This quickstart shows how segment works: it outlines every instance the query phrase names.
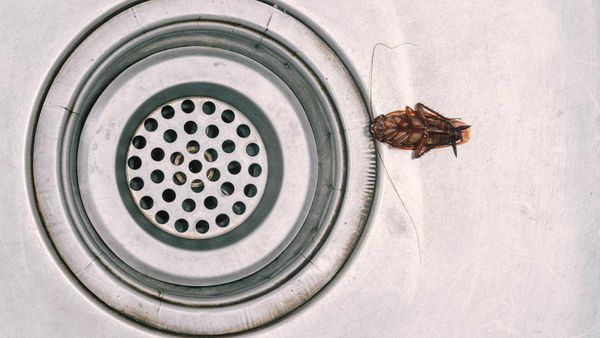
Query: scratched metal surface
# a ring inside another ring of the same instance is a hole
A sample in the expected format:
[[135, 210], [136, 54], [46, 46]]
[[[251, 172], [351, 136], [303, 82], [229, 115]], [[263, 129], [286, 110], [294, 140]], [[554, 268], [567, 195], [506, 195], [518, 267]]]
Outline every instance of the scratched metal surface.
[[[600, 3], [593, 1], [506, 1], [501, 3], [493, 1], [388, 1], [378, 2], [340, 1], [335, 4], [314, 0], [289, 2], [324, 28], [346, 52], [367, 87], [373, 46], [381, 42], [398, 48], [377, 47], [373, 67], [373, 108], [380, 114], [421, 101], [451, 116], [461, 117], [473, 126], [472, 142], [459, 148], [459, 159], [454, 159], [450, 149], [434, 151], [416, 162], [405, 152], [381, 148], [386, 168], [407, 208], [403, 208], [389, 180], [385, 177], [375, 217], [355, 255], [334, 282], [299, 311], [268, 327], [251, 333], [257, 336], [466, 336], [497, 336], [591, 337], [600, 335], [600, 206], [600, 135], [595, 131], [600, 122]], [[0, 70], [2, 145], [0, 253], [0, 336], [152, 336], [153, 332], [117, 317], [84, 294], [55, 261], [31, 214], [25, 191], [25, 136], [35, 98], [46, 74], [63, 49], [89, 22], [119, 2], [113, 1], [27, 1], [2, 3]]]

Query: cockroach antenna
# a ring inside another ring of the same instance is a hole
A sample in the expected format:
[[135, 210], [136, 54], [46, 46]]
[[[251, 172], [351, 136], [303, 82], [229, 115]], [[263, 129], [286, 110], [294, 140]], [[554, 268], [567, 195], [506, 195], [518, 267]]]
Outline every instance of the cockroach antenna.
[[[420, 239], [416, 224], [405, 203], [391, 177], [384, 162], [377, 145], [375, 145], [375, 152], [384, 172], [394, 191], [409, 219], [416, 237], [417, 250], [420, 264], [422, 261]], [[368, 107], [368, 113], [370, 125], [372, 125], [373, 121], [372, 92], [372, 80], [374, 59], [375, 51], [378, 46], [382, 46], [391, 49], [395, 49], [405, 45], [417, 46], [415, 44], [408, 42], [391, 47], [383, 43], [378, 43], [374, 45], [372, 50], [369, 76], [368, 99], [369, 104]]]

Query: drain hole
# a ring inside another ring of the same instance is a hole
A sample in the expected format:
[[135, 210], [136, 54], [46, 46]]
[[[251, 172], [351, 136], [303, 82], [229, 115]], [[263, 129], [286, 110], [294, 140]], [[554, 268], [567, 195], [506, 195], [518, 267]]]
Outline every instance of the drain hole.
[[216, 217], [216, 222], [219, 227], [226, 227], [228, 226], [230, 221], [228, 216], [224, 214], [221, 214]]
[[161, 210], [157, 212], [155, 216], [155, 220], [160, 224], [164, 224], [168, 222], [169, 218], [169, 214], [165, 211], [163, 210]]
[[228, 109], [223, 111], [221, 116], [222, 120], [226, 123], [230, 123], [234, 121], [235, 117], [235, 115], [233, 111]]
[[196, 204], [194, 200], [190, 199], [185, 199], [182, 203], [182, 209], [187, 212], [191, 212], [196, 209]]
[[216, 109], [215, 103], [208, 101], [203, 104], [202, 109], [205, 114], [210, 115], [214, 113]]
[[248, 197], [252, 197], [256, 196], [257, 192], [257, 190], [256, 186], [252, 184], [249, 184], [245, 186], [244, 190], [244, 194]]
[[258, 145], [254, 143], [247, 144], [246, 151], [248, 155], [253, 157], [257, 155], [259, 152], [259, 147]]
[[162, 117], [166, 119], [170, 119], [174, 117], [175, 113], [175, 112], [174, 108], [168, 105], [162, 108], [161, 113]]
[[195, 104], [190, 100], [184, 100], [181, 105], [181, 109], [186, 113], [192, 113], [195, 108]]
[[144, 196], [140, 201], [140, 205], [144, 210], [148, 210], [152, 208], [154, 204], [154, 202], [152, 198], [148, 196]]
[[175, 223], [174, 225], [176, 230], [177, 231], [181, 233], [187, 231], [189, 227], [188, 223], [186, 220], [182, 219], [178, 219]]
[[213, 182], [217, 181], [220, 177], [220, 173], [218, 169], [214, 168], [212, 168], [208, 170], [206, 175], [209, 180]]
[[246, 207], [244, 203], [240, 202], [235, 202], [232, 207], [232, 211], [237, 215], [241, 215], [246, 211]]
[[186, 175], [182, 172], [178, 172], [173, 175], [173, 179], [174, 183], [178, 185], [182, 185], [186, 183], [187, 179]]
[[160, 148], [156, 148], [152, 150], [151, 155], [152, 159], [156, 161], [160, 161], [164, 158], [165, 154], [163, 150]]
[[170, 202], [174, 201], [176, 197], [176, 192], [171, 189], [165, 189], [162, 194], [163, 200], [170, 203]]
[[192, 121], [189, 121], [184, 124], [184, 131], [188, 134], [194, 134], [197, 130], [198, 128], [196, 123]]
[[146, 143], [146, 139], [142, 136], [135, 136], [132, 141], [132, 145], [137, 149], [142, 149], [145, 147]]
[[151, 118], [149, 118], [144, 122], [144, 126], [147, 131], [151, 132], [155, 131], [158, 127], [158, 123], [155, 119]]
[[227, 140], [222, 143], [222, 148], [224, 152], [228, 153], [232, 153], [235, 149], [236, 147], [234, 142], [230, 140]]
[[262, 169], [260, 165], [256, 164], [251, 164], [248, 170], [249, 174], [253, 177], [257, 177], [261, 175], [262, 171]]
[[206, 129], [206, 135], [210, 138], [214, 138], [218, 136], [219, 134], [219, 130], [217, 126], [213, 125], [209, 125]]
[[142, 164], [142, 162], [140, 158], [136, 156], [133, 156], [129, 158], [128, 163], [129, 168], [133, 169], [131, 170], [136, 170], [140, 168]]
[[191, 183], [191, 188], [193, 192], [198, 193], [202, 192], [204, 188], [204, 183], [202, 180], [198, 179], [194, 179]]
[[193, 173], [199, 173], [202, 169], [202, 165], [200, 161], [196, 160], [192, 160], [189, 164], [188, 166], [189, 170]]
[[186, 148], [186, 149], [189, 153], [194, 154], [198, 153], [200, 149], [200, 146], [198, 142], [196, 141], [191, 141], [187, 143]]
[[137, 191], [141, 190], [144, 186], [144, 182], [141, 178], [137, 177], [134, 177], [130, 182], [130, 186], [133, 190]]
[[151, 180], [155, 183], [161, 183], [164, 179], [164, 175], [162, 171], [160, 170], [154, 170], [151, 174]]
[[170, 156], [171, 163], [177, 166], [181, 165], [184, 161], [184, 155], [179, 152], [175, 152]]
[[196, 231], [203, 234], [209, 231], [209, 223], [203, 220], [196, 222]]
[[209, 162], [213, 162], [217, 160], [218, 156], [218, 154], [216, 150], [212, 149], [207, 149], [204, 154], [204, 158]]
[[207, 209], [211, 210], [217, 207], [218, 205], [218, 201], [215, 197], [211, 196], [208, 196], [204, 201], [204, 205]]
[[177, 138], [177, 134], [174, 130], [170, 129], [166, 131], [165, 131], [163, 135], [164, 140], [168, 143], [170, 143], [174, 142]]
[[241, 165], [240, 163], [236, 161], [233, 161], [228, 164], [228, 170], [231, 174], [236, 175], [241, 172]]
[[250, 134], [250, 129], [248, 125], [243, 124], [239, 126], [238, 126], [236, 130], [238, 136], [245, 138], [249, 136]]
[[233, 193], [235, 189], [233, 184], [229, 182], [226, 182], [221, 185], [221, 191], [225, 196], [229, 196]]

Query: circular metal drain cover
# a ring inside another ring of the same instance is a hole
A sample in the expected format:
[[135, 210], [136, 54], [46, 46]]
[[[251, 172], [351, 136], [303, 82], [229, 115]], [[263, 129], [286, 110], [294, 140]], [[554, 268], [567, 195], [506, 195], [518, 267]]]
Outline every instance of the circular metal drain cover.
[[338, 272], [352, 252], [368, 220], [375, 192], [376, 160], [374, 144], [369, 134], [366, 101], [348, 64], [334, 45], [320, 35], [318, 27], [309, 27], [297, 12], [257, 1], [235, 0], [224, 2], [149, 0], [127, 5], [92, 24], [60, 61], [41, 94], [31, 130], [32, 206], [38, 211], [40, 223], [62, 262], [77, 284], [113, 311], [155, 329], [184, 334], [228, 334], [262, 326], [295, 310], [323, 288]]
[[135, 131], [130, 143], [127, 155], [126, 175], [132, 197], [139, 209], [149, 221], [164, 231], [180, 237], [195, 239], [209, 238], [222, 235], [234, 229], [244, 222], [257, 206], [264, 191], [267, 174], [267, 157], [261, 137], [251, 121], [233, 107], [213, 98], [189, 97], [169, 102], [159, 107], [146, 118]]

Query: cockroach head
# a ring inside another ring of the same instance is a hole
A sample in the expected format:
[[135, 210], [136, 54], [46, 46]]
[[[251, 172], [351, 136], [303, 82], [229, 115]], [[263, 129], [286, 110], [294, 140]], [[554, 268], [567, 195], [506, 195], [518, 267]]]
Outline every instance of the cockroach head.
[[468, 142], [470, 139], [470, 125], [461, 125], [456, 128], [459, 134], [458, 137], [457, 142], [460, 144]]
[[384, 115], [380, 115], [373, 119], [373, 120], [370, 126], [370, 132], [373, 137], [377, 140], [381, 142], [385, 141], [384, 140], [385, 124], [385, 120], [386, 116]]
[[457, 123], [453, 125], [455, 129], [453, 138], [451, 144], [454, 154], [457, 158], [457, 144], [462, 144], [468, 142], [470, 138], [470, 127], [472, 126], [464, 124], [462, 121], [457, 120]]

